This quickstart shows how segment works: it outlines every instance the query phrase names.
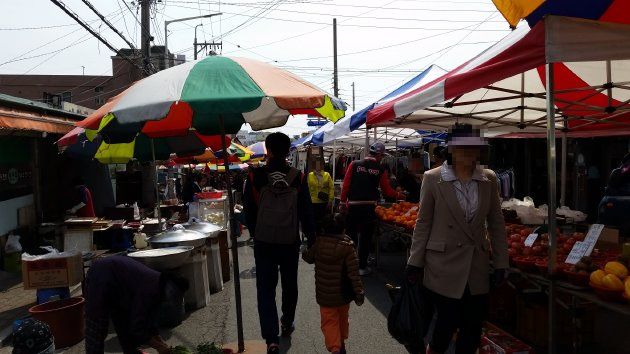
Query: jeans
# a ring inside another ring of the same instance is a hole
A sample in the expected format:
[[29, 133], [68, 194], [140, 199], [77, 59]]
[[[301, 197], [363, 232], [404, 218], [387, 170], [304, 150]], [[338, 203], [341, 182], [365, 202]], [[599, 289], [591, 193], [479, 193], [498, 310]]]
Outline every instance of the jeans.
[[372, 248], [372, 237], [374, 232], [376, 216], [374, 205], [354, 205], [349, 207], [346, 225], [346, 230], [348, 234], [352, 239], [358, 249], [359, 265], [359, 269], [367, 269], [368, 261], [369, 254]]
[[471, 295], [468, 287], [466, 287], [463, 297], [459, 299], [448, 298], [428, 290], [427, 291], [434, 305], [437, 312], [437, 317], [432, 337], [430, 341], [431, 350], [438, 353], [444, 353], [448, 348], [450, 344], [454, 333], [459, 329], [456, 344], [455, 354], [474, 354], [479, 347], [482, 330], [482, 326], [488, 304], [488, 294], [475, 295]]
[[297, 283], [299, 255], [299, 244], [289, 245], [270, 244], [256, 241], [254, 247], [254, 253], [256, 269], [256, 279], [258, 310], [262, 336], [268, 344], [279, 343], [279, 329], [278, 312], [276, 302], [276, 289], [278, 281], [278, 272], [280, 272], [280, 277], [282, 290], [281, 323], [286, 326], [291, 326], [294, 320], [298, 297], [298, 287]]

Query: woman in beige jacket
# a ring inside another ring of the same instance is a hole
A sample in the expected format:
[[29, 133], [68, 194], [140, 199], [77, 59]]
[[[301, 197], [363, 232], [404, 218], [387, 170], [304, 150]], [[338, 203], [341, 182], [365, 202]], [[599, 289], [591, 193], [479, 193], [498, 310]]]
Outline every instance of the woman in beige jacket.
[[425, 173], [422, 187], [419, 214], [414, 232], [407, 272], [410, 281], [422, 281], [430, 303], [435, 306], [437, 317], [434, 330], [427, 353], [444, 353], [450, 344], [453, 334], [457, 331], [456, 353], [475, 353], [479, 345], [483, 319], [486, 310], [490, 279], [490, 264], [492, 260], [496, 279], [502, 282], [508, 263], [507, 244], [496, 175], [490, 170], [482, 168], [479, 163], [482, 150], [486, 148], [487, 143], [471, 125], [457, 124], [451, 131], [447, 140], [449, 157], [444, 164]]

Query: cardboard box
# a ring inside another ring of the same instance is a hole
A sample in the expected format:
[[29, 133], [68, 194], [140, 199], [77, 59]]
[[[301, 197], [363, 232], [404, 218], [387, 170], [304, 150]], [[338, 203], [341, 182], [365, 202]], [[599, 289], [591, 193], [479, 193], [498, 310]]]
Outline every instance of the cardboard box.
[[484, 327], [484, 334], [481, 341], [481, 345], [479, 350], [479, 354], [535, 354], [534, 350], [528, 345], [488, 322]]
[[40, 256], [36, 257], [28, 256], [22, 258], [22, 276], [24, 289], [33, 289], [63, 287], [75, 285], [82, 281], [84, 277], [83, 264], [82, 256], [80, 252], [73, 252], [71, 253], [65, 252], [59, 254]]

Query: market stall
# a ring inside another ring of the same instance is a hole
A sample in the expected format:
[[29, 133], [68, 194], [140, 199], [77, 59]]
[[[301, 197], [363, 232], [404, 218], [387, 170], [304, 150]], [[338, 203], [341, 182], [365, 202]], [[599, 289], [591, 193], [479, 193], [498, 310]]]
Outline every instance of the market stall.
[[[548, 202], [549, 254], [547, 268], [549, 284], [546, 290], [549, 299], [547, 348], [554, 353], [557, 345], [556, 328], [558, 324], [556, 315], [557, 285], [557, 261], [559, 234], [556, 229], [556, 136], [576, 136], [592, 132], [609, 136], [629, 134], [627, 81], [630, 52], [620, 43], [630, 38], [630, 19], [627, 15], [627, 2], [610, 0], [600, 7], [586, 5], [562, 6], [548, 0], [540, 9], [533, 17], [528, 18], [530, 27], [523, 24], [501, 41], [476, 57], [434, 81], [380, 106], [368, 112], [367, 126], [390, 126], [446, 130], [456, 122], [473, 124], [495, 135], [515, 133], [546, 133], [548, 145]], [[553, 16], [555, 15], [575, 16], [583, 18]]]

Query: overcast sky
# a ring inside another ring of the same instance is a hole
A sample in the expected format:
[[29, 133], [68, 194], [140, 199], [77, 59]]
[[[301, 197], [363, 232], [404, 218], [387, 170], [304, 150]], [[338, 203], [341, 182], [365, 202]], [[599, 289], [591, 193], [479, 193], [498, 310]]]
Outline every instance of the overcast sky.
[[[383, 96], [431, 64], [451, 69], [464, 62], [505, 36], [510, 29], [490, 0], [234, 0], [226, 1], [204, 0], [162, 0], [153, 7], [151, 32], [159, 46], [164, 43], [164, 21], [219, 12], [224, 14], [211, 19], [195, 20], [169, 25], [168, 47], [171, 52], [183, 54], [191, 60], [195, 25], [202, 24], [198, 29], [198, 41], [223, 41], [223, 55], [249, 57], [284, 67], [332, 93], [333, 43], [332, 20], [337, 17], [339, 82], [340, 98], [352, 104], [351, 84], [355, 82], [357, 110]], [[4, 44], [0, 56], [0, 74], [81, 74], [84, 66], [86, 75], [112, 75], [110, 57], [114, 54], [49, 0], [3, 0], [0, 15], [0, 43]], [[140, 18], [137, 2], [118, 0], [91, 0], [92, 4], [132, 42], [139, 47], [140, 27], [135, 17]], [[117, 48], [124, 48], [126, 43], [112, 31], [80, 0], [64, 0], [65, 5], [88, 22]], [[289, 121], [285, 130], [294, 133], [305, 129], [304, 119], [297, 118]]]

